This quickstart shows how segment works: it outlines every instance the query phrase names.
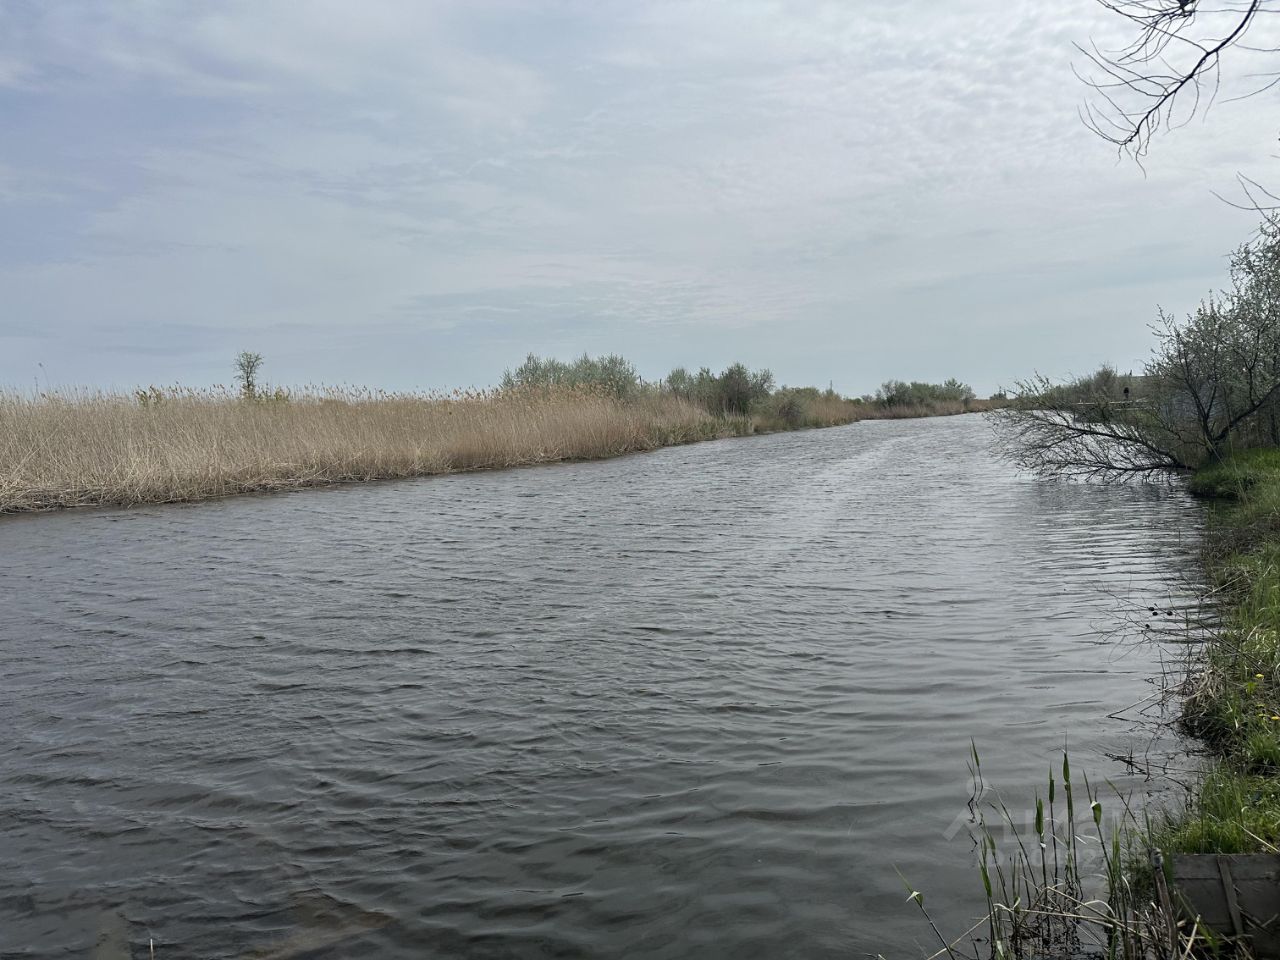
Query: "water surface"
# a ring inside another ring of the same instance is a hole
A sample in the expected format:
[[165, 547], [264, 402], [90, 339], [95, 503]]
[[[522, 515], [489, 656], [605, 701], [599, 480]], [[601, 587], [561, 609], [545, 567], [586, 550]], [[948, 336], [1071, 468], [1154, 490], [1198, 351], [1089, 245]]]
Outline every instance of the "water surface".
[[152, 937], [159, 957], [786, 957], [915, 956], [931, 942], [894, 868], [924, 890], [941, 922], [955, 930], [979, 908], [965, 808], [970, 737], [979, 743], [987, 776], [1025, 797], [1069, 735], [1076, 764], [1129, 783], [1104, 754], [1143, 749], [1148, 734], [1110, 713], [1150, 694], [1160, 648], [1111, 637], [1125, 603], [1163, 602], [1186, 563], [1197, 520], [1194, 505], [1177, 489], [1050, 484], [1020, 477], [992, 455], [981, 417], [892, 422], [702, 444], [605, 462], [339, 488], [197, 505], [5, 518], [0, 531], [0, 956], [146, 955]]

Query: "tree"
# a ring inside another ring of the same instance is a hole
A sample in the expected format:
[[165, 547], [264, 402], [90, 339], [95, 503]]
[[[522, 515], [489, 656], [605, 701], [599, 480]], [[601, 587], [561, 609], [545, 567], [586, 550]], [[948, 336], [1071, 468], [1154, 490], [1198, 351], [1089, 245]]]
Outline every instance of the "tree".
[[1226, 291], [1207, 299], [1182, 321], [1162, 312], [1154, 329], [1158, 341], [1141, 377], [1123, 385], [1113, 370], [1104, 367], [1097, 375], [1063, 385], [1041, 377], [1018, 384], [1011, 407], [994, 414], [1007, 451], [1019, 464], [1041, 474], [1095, 477], [1142, 476], [1192, 468], [1220, 458], [1233, 449], [1277, 442], [1280, 437], [1280, 225], [1273, 219], [1264, 224], [1257, 241], [1240, 247], [1231, 258], [1231, 285]]
[[731, 415], [748, 416], [760, 402], [769, 397], [774, 385], [773, 373], [766, 369], [751, 371], [741, 363], [733, 363], [719, 376], [719, 400], [723, 412]]
[[258, 373], [263, 362], [262, 356], [256, 352], [243, 351], [235, 357], [235, 380], [240, 386], [242, 395], [247, 399], [255, 399], [259, 393]]
[[[1243, 41], [1264, 13], [1280, 12], [1280, 0], [1220, 0], [1209, 5], [1199, 0], [1098, 0], [1101, 6], [1129, 23], [1136, 30], [1129, 43], [1117, 50], [1102, 50], [1095, 44], [1080, 48], [1093, 65], [1092, 75], [1084, 78], [1099, 98], [1085, 107], [1085, 123], [1104, 139], [1137, 156], [1145, 155], [1156, 132], [1186, 122], [1204, 104], [1206, 92], [1211, 100], [1218, 92], [1222, 56], [1232, 48], [1254, 52], [1276, 52], [1247, 46]], [[1251, 93], [1258, 93], [1280, 82], [1280, 76], [1272, 75]]]
[[695, 399], [696, 379], [683, 367], [675, 367], [662, 382], [663, 388], [678, 397], [691, 401]]
[[733, 363], [717, 376], [710, 368], [702, 367], [693, 375], [685, 367], [676, 367], [661, 383], [661, 387], [672, 394], [700, 405], [713, 414], [733, 416], [748, 416], [772, 395], [775, 381], [772, 372], [767, 369], [751, 370], [741, 363]]
[[915, 381], [909, 383], [899, 380], [890, 380], [883, 383], [876, 392], [872, 400], [884, 407], [907, 406], [924, 406], [941, 403], [964, 403], [975, 398], [975, 393], [971, 387], [955, 378], [950, 378], [941, 384], [937, 384]]
[[542, 358], [530, 352], [522, 364], [514, 370], [505, 370], [501, 383], [502, 389], [509, 390], [522, 388], [583, 387], [598, 389], [619, 399], [628, 399], [640, 390], [642, 382], [635, 367], [616, 353], [593, 358], [587, 353], [568, 363], [552, 358]]

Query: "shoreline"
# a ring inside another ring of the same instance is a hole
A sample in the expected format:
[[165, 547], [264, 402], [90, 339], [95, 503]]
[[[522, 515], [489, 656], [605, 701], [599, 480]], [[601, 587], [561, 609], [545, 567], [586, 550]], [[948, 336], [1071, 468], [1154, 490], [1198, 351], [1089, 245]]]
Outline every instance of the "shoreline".
[[748, 434], [726, 433], [672, 441], [648, 446], [639, 446], [591, 456], [564, 455], [490, 464], [472, 464], [435, 470], [377, 475], [308, 477], [230, 488], [216, 493], [168, 499], [120, 500], [86, 498], [82, 501], [15, 508], [0, 508], [0, 522], [11, 517], [24, 517], [93, 510], [119, 510], [133, 507], [195, 505], [248, 496], [270, 496], [286, 493], [435, 478], [476, 473], [497, 472], [610, 460], [693, 444], [787, 432], [798, 432], [852, 425], [835, 424], [819, 427], [804, 427], [786, 431], [771, 430]]
[[1262, 449], [1235, 455], [1193, 473], [1187, 490], [1206, 502], [1205, 537], [1201, 560], [1206, 586], [1220, 620], [1203, 638], [1183, 688], [1184, 697], [1177, 721], [1178, 729], [1205, 752], [1206, 769], [1190, 792], [1187, 809], [1166, 816], [1149, 839], [1167, 853], [1218, 854], [1276, 853], [1280, 848], [1280, 450]]
[[[93, 482], [79, 484], [21, 477], [0, 461], [0, 518], [87, 509], [200, 503], [236, 497], [466, 473], [598, 461], [696, 443], [850, 425], [864, 420], [917, 419], [987, 412], [988, 404], [877, 409], [843, 400], [840, 409], [820, 409], [794, 425], [763, 416], [724, 417], [671, 397], [659, 403], [628, 403], [592, 395], [567, 394], [537, 400], [487, 396], [377, 400], [364, 406], [340, 401], [283, 404], [185, 398], [187, 420], [216, 414], [232, 421], [193, 439], [187, 423], [155, 429], [151, 419], [185, 403], [182, 397], [170, 403], [115, 408], [112, 416], [129, 418], [129, 430], [94, 450]], [[335, 427], [329, 435], [310, 436], [311, 447], [281, 458], [270, 440], [297, 441], [284, 419], [299, 420], [300, 410], [308, 428]], [[369, 436], [366, 430], [377, 406], [392, 422], [378, 425], [396, 436]], [[257, 441], [253, 449], [229, 457], [226, 448], [250, 438]], [[335, 434], [339, 442], [324, 450]], [[129, 459], [147, 458], [141, 466]]]
[[[1055, 770], [1049, 771], [1047, 814], [1039, 798], [1033, 817], [1041, 854], [999, 848], [994, 834], [1016, 826], [1011, 813], [1002, 806], [990, 822], [979, 812], [976, 826], [982, 838], [980, 873], [989, 912], [978, 926], [988, 933], [994, 951], [1014, 960], [1044, 960], [1088, 940], [1123, 957], [1185, 955], [1210, 948], [1223, 957], [1249, 957], [1249, 945], [1232, 940], [1230, 930], [1208, 930], [1196, 911], [1213, 908], [1197, 898], [1194, 912], [1181, 906], [1185, 892], [1175, 879], [1175, 858], [1280, 854], [1280, 449], [1260, 449], [1232, 455], [1191, 473], [1184, 481], [1186, 491], [1206, 504], [1200, 556], [1193, 558], [1203, 584], [1202, 606], [1216, 618], [1211, 622], [1188, 620], [1184, 642], [1193, 645], [1185, 659], [1167, 666], [1163, 691], [1176, 702], [1164, 725], [1183, 739], [1181, 754], [1196, 758], [1195, 770], [1186, 780], [1172, 779], [1171, 785], [1183, 788], [1167, 800], [1129, 797], [1106, 791], [1086, 777], [1072, 813], [1069, 757], [1064, 750], [1057, 792], [1066, 792], [1069, 812], [1062, 822], [1053, 816]], [[961, 960], [965, 934], [945, 944], [938, 954]], [[1086, 864], [1076, 859], [1076, 847], [1094, 850]], [[1073, 850], [1060, 870], [1057, 850]], [[1056, 851], [1051, 864], [1044, 860], [1046, 844]], [[981, 772], [976, 747], [970, 768]]]

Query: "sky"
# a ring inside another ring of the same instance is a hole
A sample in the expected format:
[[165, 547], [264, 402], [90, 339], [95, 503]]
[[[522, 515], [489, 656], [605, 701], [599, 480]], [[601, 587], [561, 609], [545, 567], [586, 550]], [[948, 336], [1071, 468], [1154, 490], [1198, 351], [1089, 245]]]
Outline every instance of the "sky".
[[1135, 369], [1149, 352], [1157, 306], [1183, 314], [1226, 279], [1225, 255], [1255, 229], [1256, 217], [1228, 206], [1239, 172], [1274, 186], [1280, 106], [1275, 93], [1231, 103], [1249, 79], [1234, 66], [1214, 107], [1157, 141], [1141, 167], [1086, 130], [1077, 113], [1089, 94], [1071, 70], [1087, 65], [1074, 43], [1110, 43], [1126, 35], [1092, 0], [862, 0], [781, 2], [314, 0], [3, 0], [0, 4], [0, 386], [227, 384], [237, 351], [261, 352], [265, 378], [276, 384], [351, 383], [406, 390], [490, 385], [526, 355], [624, 354], [651, 380], [676, 367], [768, 366], [778, 381], [866, 394], [886, 379], [963, 379], [985, 394], [1036, 371], [1056, 377], [1089, 372], [1103, 361]]

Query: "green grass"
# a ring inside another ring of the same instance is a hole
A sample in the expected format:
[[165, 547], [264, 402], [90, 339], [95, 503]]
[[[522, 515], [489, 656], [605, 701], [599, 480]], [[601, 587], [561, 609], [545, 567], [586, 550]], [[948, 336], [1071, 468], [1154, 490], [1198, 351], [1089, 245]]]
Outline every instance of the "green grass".
[[1184, 810], [1173, 812], [1152, 827], [1151, 844], [1172, 853], [1245, 853], [1280, 849], [1280, 449], [1243, 452], [1195, 473], [1190, 486], [1197, 495], [1214, 499], [1208, 518], [1205, 555], [1209, 577], [1223, 599], [1223, 624], [1205, 646], [1202, 668], [1183, 707], [1182, 727], [1210, 748], [1210, 765]]
[[1211, 771], [1199, 785], [1186, 809], [1166, 814], [1150, 826], [1146, 843], [1168, 853], [1207, 854], [1231, 854], [1273, 851], [1280, 836], [1280, 781], [1272, 774], [1250, 774], [1222, 763]]
[[1235, 454], [1222, 461], [1198, 470], [1189, 481], [1188, 488], [1193, 495], [1211, 499], [1226, 499], [1239, 500], [1245, 498], [1248, 493], [1261, 484], [1280, 482], [1280, 449], [1267, 448], [1247, 451]]

